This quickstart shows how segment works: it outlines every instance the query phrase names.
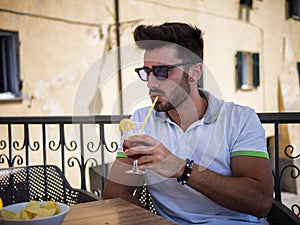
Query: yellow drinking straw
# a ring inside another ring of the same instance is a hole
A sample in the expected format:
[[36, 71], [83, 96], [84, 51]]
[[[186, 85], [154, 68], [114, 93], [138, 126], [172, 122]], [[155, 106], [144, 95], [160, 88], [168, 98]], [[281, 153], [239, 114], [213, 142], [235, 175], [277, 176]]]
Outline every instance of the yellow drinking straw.
[[148, 114], [147, 114], [145, 119], [144, 120], [140, 128], [138, 133], [140, 134], [143, 130], [148, 119], [156, 103], [158, 99], [158, 96], [156, 96], [155, 100], [153, 102], [151, 107], [148, 112]]

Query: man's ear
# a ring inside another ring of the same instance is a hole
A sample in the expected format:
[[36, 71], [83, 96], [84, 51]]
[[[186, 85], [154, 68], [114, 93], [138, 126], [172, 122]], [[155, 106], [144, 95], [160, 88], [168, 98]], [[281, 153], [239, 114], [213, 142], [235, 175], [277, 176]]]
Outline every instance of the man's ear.
[[190, 81], [197, 81], [201, 78], [202, 72], [202, 63], [197, 63], [193, 65], [190, 69]]

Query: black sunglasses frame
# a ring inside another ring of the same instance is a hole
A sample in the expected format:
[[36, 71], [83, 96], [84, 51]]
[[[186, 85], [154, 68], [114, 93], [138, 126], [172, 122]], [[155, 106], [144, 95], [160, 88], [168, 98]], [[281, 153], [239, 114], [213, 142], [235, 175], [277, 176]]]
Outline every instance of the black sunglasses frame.
[[[136, 68], [135, 71], [138, 75], [142, 81], [147, 81], [149, 80], [149, 76], [151, 72], [152, 72], [155, 78], [159, 80], [164, 80], [168, 79], [168, 74], [169, 70], [174, 68], [177, 67], [185, 65], [200, 63], [198, 62], [184, 62], [186, 63], [182, 63], [170, 65], [163, 65], [153, 66], [151, 69], [147, 67], [144, 67]], [[162, 76], [156, 73], [158, 72], [157, 69], [165, 69], [165, 75]], [[140, 73], [141, 70], [143, 70], [145, 71], [147, 75], [146, 79], [144, 79], [142, 75]]]

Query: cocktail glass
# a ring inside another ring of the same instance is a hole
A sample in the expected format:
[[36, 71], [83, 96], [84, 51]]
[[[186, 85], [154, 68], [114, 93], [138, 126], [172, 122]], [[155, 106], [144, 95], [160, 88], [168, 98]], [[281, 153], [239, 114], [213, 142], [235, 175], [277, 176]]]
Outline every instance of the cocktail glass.
[[[129, 147], [129, 143], [126, 139], [130, 136], [135, 135], [150, 135], [150, 130], [148, 125], [141, 122], [135, 122], [131, 121], [134, 125], [134, 129], [123, 129], [122, 134], [122, 143], [123, 151], [124, 151], [130, 147], [130, 148], [139, 146], [141, 144], [139, 143], [133, 143], [131, 142]], [[126, 171], [126, 173], [133, 174], [143, 174], [146, 172], [144, 171], [139, 169], [138, 166], [138, 159], [144, 154], [134, 154], [136, 155], [131, 155], [127, 157], [133, 159], [133, 162], [132, 169], [128, 171]]]

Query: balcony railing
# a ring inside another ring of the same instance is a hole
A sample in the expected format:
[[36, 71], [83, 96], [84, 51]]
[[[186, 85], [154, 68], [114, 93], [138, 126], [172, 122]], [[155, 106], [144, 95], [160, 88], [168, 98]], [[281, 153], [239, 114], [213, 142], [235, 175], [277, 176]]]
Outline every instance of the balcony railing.
[[[0, 117], [0, 167], [12, 167], [37, 164], [54, 164], [60, 167], [67, 178], [73, 174], [75, 174], [77, 182], [79, 177], [78, 189], [79, 188], [91, 191], [100, 195], [103, 188], [108, 170], [107, 163], [110, 155], [114, 156], [118, 148], [118, 137], [117, 125], [121, 119], [129, 116], [123, 115], [104, 115], [100, 116], [62, 116], [32, 117]], [[263, 124], [272, 127], [272, 138], [268, 137], [268, 147], [270, 152], [273, 169], [275, 199], [281, 202], [282, 188], [282, 179], [288, 179], [295, 183], [300, 175], [300, 170], [296, 163], [300, 157], [299, 150], [289, 143], [285, 146], [281, 147], [282, 135], [280, 126], [285, 125], [293, 125], [300, 126], [300, 112], [298, 113], [258, 113], [259, 118]], [[97, 167], [101, 169], [101, 187], [96, 190], [90, 188], [89, 181], [90, 169]], [[299, 205], [295, 204], [290, 207], [298, 216], [300, 214]], [[280, 162], [282, 157], [288, 160], [288, 164], [283, 166]], [[92, 135], [86, 134], [92, 131]], [[95, 137], [90, 140], [90, 136]]]

